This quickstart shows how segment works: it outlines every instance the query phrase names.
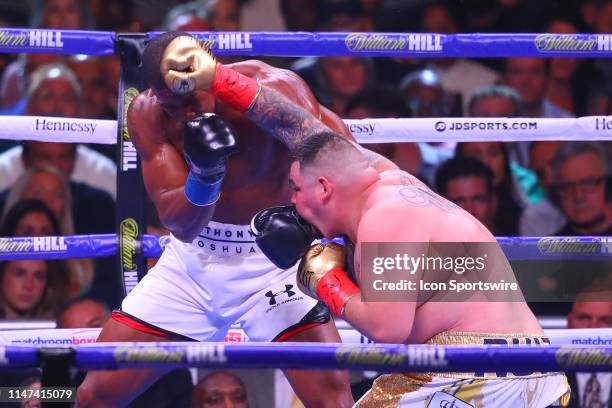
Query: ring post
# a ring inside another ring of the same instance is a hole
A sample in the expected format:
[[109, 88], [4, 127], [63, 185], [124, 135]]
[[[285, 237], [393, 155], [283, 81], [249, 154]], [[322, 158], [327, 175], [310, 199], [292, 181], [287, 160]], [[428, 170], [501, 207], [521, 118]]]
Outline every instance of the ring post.
[[144, 214], [144, 199], [145, 191], [140, 169], [140, 163], [136, 150], [133, 145], [127, 124], [127, 112], [130, 104], [135, 97], [146, 88], [140, 72], [140, 59], [146, 38], [146, 34], [118, 34], [116, 40], [116, 50], [119, 54], [121, 59], [121, 77], [119, 87], [118, 114], [117, 185], [117, 226], [119, 243], [119, 268], [126, 296], [146, 274], [145, 264], [141, 249], [141, 240], [145, 225]]

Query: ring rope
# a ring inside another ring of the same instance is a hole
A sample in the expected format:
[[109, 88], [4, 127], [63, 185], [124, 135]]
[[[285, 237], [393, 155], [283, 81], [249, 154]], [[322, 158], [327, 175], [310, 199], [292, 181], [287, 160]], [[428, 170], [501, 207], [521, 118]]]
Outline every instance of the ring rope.
[[493, 372], [502, 378], [511, 373], [517, 375], [560, 371], [571, 372], [578, 371], [583, 372], [612, 371], [612, 347], [588, 347], [533, 345], [508, 347], [503, 345], [471, 346], [441, 346], [419, 345], [288, 343], [184, 343], [99, 343], [74, 346], [70, 348], [42, 348], [26, 346], [0, 346], [0, 367], [22, 368], [38, 366], [42, 358], [49, 354], [57, 354], [63, 351], [72, 357], [76, 367], [85, 370], [174, 366], [185, 366], [209, 369], [235, 369], [288, 368], [370, 370], [390, 372], [471, 372], [478, 376]]
[[[348, 33], [326, 32], [191, 32], [202, 40], [219, 56], [334, 56], [353, 55], [377, 57], [409, 57], [432, 58], [463, 57], [569, 57], [610, 58], [612, 54], [612, 34], [554, 34], [548, 33], [534, 34], [512, 33], [447, 34], [427, 33], [368, 33], [352, 32]], [[109, 55], [115, 54], [116, 36], [114, 32], [69, 30], [51, 30], [20, 28], [0, 29], [0, 52], [11, 53], [43, 53]], [[145, 33], [150, 38], [160, 34], [159, 32]]]
[[[12, 237], [0, 238], [0, 260], [47, 259], [89, 258], [112, 256], [117, 254], [118, 246], [118, 238], [116, 234], [28, 237]], [[609, 260], [612, 255], [612, 237], [604, 236], [582, 236], [570, 237], [557, 236], [553, 237], [497, 237], [497, 241], [508, 259], [512, 261], [539, 260]], [[124, 249], [128, 251], [135, 251], [139, 246], [145, 257], [159, 258], [169, 237], [144, 234], [141, 242], [134, 236], [132, 241], [124, 243]], [[220, 251], [229, 252], [229, 245], [226, 251], [221, 246]]]
[[[357, 141], [361, 143], [440, 142], [487, 141], [491, 140], [502, 141], [568, 140], [612, 140], [612, 116], [592, 116], [576, 118], [415, 118], [343, 120]], [[30, 116], [6, 116], [2, 117], [3, 125], [0, 129], [0, 139], [15, 140], [31, 140], [51, 142], [67, 142], [82, 143], [85, 139], [88, 143], [117, 144], [117, 121], [106, 120]]]

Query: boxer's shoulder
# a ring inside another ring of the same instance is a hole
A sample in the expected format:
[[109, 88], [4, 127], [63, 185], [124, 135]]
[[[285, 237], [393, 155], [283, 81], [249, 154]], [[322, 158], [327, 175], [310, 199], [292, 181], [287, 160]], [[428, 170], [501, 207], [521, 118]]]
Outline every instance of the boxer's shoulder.
[[147, 148], [147, 146], [157, 144], [160, 142], [171, 142], [169, 132], [175, 127], [167, 122], [167, 116], [157, 98], [149, 89], [142, 92], [133, 99], [130, 104], [127, 111], [127, 123], [131, 139], [136, 147], [140, 151]]
[[[363, 214], [360, 220], [357, 233], [359, 242], [388, 242], [405, 241], [415, 233], [415, 217], [406, 210], [401, 201], [396, 199], [385, 191], [375, 193], [382, 199], [373, 198], [372, 203]], [[419, 222], [424, 225], [424, 221]]]

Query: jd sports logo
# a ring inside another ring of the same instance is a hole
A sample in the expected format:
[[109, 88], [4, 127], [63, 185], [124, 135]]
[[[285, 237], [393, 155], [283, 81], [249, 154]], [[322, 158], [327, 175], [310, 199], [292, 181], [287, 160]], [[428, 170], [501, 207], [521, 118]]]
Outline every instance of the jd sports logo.
[[292, 290], [292, 289], [294, 285], [290, 284], [286, 284], [284, 289], [286, 290], [274, 293], [271, 290], [266, 293], [265, 296], [270, 298], [269, 303], [269, 305], [275, 305], [277, 304], [276, 299], [276, 297], [283, 293], [287, 293], [287, 297], [291, 297], [295, 295], [297, 293], [293, 291]]

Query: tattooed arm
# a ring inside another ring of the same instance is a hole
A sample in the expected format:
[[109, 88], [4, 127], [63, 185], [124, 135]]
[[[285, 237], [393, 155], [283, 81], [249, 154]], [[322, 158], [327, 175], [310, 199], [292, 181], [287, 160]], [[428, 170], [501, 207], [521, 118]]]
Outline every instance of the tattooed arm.
[[[250, 119], [264, 129], [271, 135], [281, 141], [291, 150], [303, 140], [316, 133], [334, 130], [321, 120], [305, 109], [295, 103], [281, 93], [269, 87], [262, 87], [260, 94], [246, 114]], [[371, 166], [380, 171], [399, 169], [393, 162], [381, 155], [358, 145], [355, 141], [355, 144], [369, 161]]]
[[[304, 81], [296, 74], [287, 70], [274, 68], [259, 61], [249, 61], [231, 66], [247, 76], [258, 78], [262, 89], [253, 104], [246, 113], [247, 117], [274, 137], [291, 149], [311, 135], [324, 131], [333, 131], [354, 142], [354, 139], [342, 120], [335, 114], [320, 104]], [[381, 171], [397, 169], [396, 165], [386, 158], [355, 143], [364, 154], [372, 166]]]
[[270, 87], [262, 86], [260, 93], [255, 101], [246, 113], [246, 116], [259, 126], [268, 132], [272, 136], [276, 138], [284, 144], [291, 150], [303, 140], [312, 135], [318, 133], [333, 130], [310, 112], [295, 103], [280, 92]]

